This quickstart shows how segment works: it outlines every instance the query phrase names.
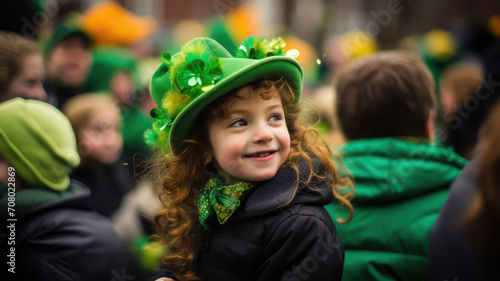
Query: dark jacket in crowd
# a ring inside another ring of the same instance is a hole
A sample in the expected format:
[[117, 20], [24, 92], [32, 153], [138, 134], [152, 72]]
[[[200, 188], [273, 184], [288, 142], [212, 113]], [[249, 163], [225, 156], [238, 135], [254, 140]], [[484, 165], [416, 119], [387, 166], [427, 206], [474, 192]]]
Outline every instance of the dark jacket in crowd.
[[477, 192], [477, 178], [478, 160], [476, 157], [470, 164], [465, 167], [462, 174], [452, 184], [449, 196], [442, 209], [439, 217], [431, 230], [428, 271], [428, 281], [459, 280], [459, 281], [478, 280], [485, 281], [492, 280], [499, 280], [500, 272], [500, 261], [490, 261], [482, 260], [477, 253], [472, 247], [465, 234], [462, 228], [463, 218], [475, 197]]
[[127, 193], [133, 189], [133, 182], [130, 176], [127, 166], [123, 165], [121, 160], [109, 166], [103, 167], [98, 170], [90, 170], [80, 167], [76, 168], [71, 174], [71, 178], [78, 180], [90, 188], [91, 192], [90, 199], [92, 208], [101, 214], [109, 218], [115, 213], [121, 205], [124, 197]]
[[66, 102], [70, 99], [80, 94], [91, 92], [91, 88], [88, 84], [84, 84], [78, 87], [66, 87], [55, 83], [46, 78], [43, 83], [43, 87], [47, 94], [47, 102], [60, 109], [62, 109]]
[[[35, 188], [16, 190], [15, 195], [15, 227], [16, 240], [15, 249], [15, 280], [71, 280], [75, 281], [100, 280], [122, 280], [125, 276], [129, 278], [133, 276], [130, 256], [121, 240], [114, 230], [109, 220], [90, 209], [88, 202], [90, 191], [80, 183], [73, 180], [69, 189], [63, 192]], [[2, 185], [0, 198], [1, 206], [7, 206], [7, 188]], [[6, 222], [7, 207], [2, 214], [2, 220]]]
[[[219, 225], [214, 216], [210, 222], [208, 238], [201, 246], [197, 266], [199, 275], [205, 280], [331, 280], [341, 280], [343, 271], [344, 250], [333, 222], [323, 206], [333, 200], [333, 193], [330, 187], [319, 181], [313, 182], [308, 186], [302, 183], [296, 186], [296, 173], [290, 168], [282, 168], [272, 179], [260, 183], [254, 187], [238, 209], [225, 224]], [[155, 277], [173, 277], [165, 267]]]

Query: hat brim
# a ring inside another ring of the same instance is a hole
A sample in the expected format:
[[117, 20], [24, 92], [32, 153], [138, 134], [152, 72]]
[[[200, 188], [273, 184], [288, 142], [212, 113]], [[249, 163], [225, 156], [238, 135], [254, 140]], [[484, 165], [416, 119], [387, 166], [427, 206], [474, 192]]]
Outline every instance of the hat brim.
[[[276, 80], [282, 78], [286, 79], [295, 94], [295, 101], [298, 102], [302, 91], [303, 74], [301, 66], [295, 59], [284, 56], [274, 56], [258, 60], [231, 58], [221, 58], [223, 76], [221, 80], [217, 82], [213, 88], [202, 94], [191, 102], [174, 120], [170, 133], [170, 142], [173, 152], [176, 153], [176, 149], [188, 136], [193, 127], [197, 117], [206, 106], [221, 97], [246, 84], [261, 80]], [[225, 72], [230, 75], [224, 76]]]

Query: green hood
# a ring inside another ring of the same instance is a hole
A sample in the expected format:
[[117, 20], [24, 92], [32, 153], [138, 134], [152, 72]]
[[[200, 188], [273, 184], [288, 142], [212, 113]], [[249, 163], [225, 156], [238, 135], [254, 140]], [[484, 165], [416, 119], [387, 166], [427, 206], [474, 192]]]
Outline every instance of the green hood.
[[[356, 194], [352, 202], [354, 209], [354, 218], [345, 224], [336, 223], [336, 227], [345, 249], [345, 258], [343, 280], [425, 280], [425, 272], [427, 265], [429, 231], [440, 212], [441, 207], [447, 198], [450, 184], [459, 174], [467, 161], [451, 150], [443, 146], [413, 141], [405, 141], [394, 138], [381, 138], [354, 141], [343, 147], [345, 167], [340, 166], [341, 171], [347, 167], [355, 178]], [[339, 209], [333, 200], [326, 208], [332, 218], [347, 217], [345, 208]]]
[[440, 145], [434, 145], [405, 141], [393, 138], [378, 138], [359, 140], [347, 144], [341, 150], [345, 167], [355, 176], [356, 194], [353, 201], [357, 203], [368, 202], [373, 203], [395, 201], [414, 196], [447, 186], [456, 178], [468, 161], [458, 155], [450, 148]]

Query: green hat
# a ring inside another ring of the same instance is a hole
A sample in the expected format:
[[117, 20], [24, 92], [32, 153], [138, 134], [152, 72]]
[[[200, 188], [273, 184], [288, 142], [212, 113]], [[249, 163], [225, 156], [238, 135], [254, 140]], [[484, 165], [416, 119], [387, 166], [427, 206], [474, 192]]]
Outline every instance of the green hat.
[[109, 90], [109, 83], [114, 74], [123, 70], [128, 72], [131, 76], [135, 84], [138, 84], [136, 75], [137, 69], [136, 63], [137, 59], [131, 52], [124, 48], [116, 47], [107, 47], [105, 48], [98, 48], [94, 50], [93, 63], [91, 70], [87, 79], [89, 84], [92, 86], [92, 91], [96, 92]]
[[15, 170], [20, 177], [32, 187], [45, 187], [59, 191], [65, 191], [70, 186], [69, 172], [80, 164], [80, 159], [78, 154], [75, 136], [69, 121], [58, 109], [47, 103], [36, 100], [26, 100], [19, 97], [0, 103], [0, 120], [4, 120], [0, 125], [0, 154]]
[[54, 47], [56, 45], [62, 40], [70, 36], [71, 35], [78, 34], [86, 39], [90, 43], [92, 43], [92, 40], [90, 36], [82, 30], [78, 24], [73, 22], [68, 22], [59, 25], [55, 28], [52, 35], [45, 44], [43, 48], [43, 53], [46, 58]]
[[162, 63], [153, 74], [150, 88], [152, 97], [159, 109], [152, 109], [151, 114], [155, 121], [153, 125], [154, 130], [146, 133], [146, 142], [157, 144], [161, 149], [165, 149], [169, 143], [175, 155], [178, 146], [186, 139], [193, 124], [200, 113], [205, 107], [217, 99], [246, 84], [265, 79], [276, 80], [282, 78], [286, 79], [293, 91], [298, 102], [302, 89], [303, 74], [301, 66], [294, 58], [299, 54], [297, 50], [284, 51], [285, 42], [280, 38], [276, 38], [269, 42], [263, 38], [248, 37], [239, 48], [236, 57], [231, 56], [228, 51], [213, 39], [203, 37], [194, 39], [186, 44], [180, 52], [173, 56], [162, 54]]

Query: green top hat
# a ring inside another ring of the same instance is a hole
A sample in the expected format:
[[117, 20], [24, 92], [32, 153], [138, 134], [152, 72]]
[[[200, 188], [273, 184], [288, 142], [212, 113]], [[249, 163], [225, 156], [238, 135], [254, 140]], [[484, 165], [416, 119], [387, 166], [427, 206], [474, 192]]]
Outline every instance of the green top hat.
[[151, 114], [154, 119], [153, 130], [146, 133], [146, 141], [157, 145], [163, 150], [170, 145], [174, 154], [181, 142], [187, 138], [190, 130], [197, 117], [204, 108], [217, 99], [246, 84], [265, 79], [276, 80], [282, 78], [286, 79], [295, 94], [297, 103], [300, 98], [302, 88], [303, 74], [301, 66], [293, 57], [299, 54], [297, 50], [284, 51], [285, 42], [280, 38], [274, 39], [270, 42], [262, 38], [249, 37], [239, 48], [236, 57], [231, 56], [229, 52], [213, 39], [207, 38], [197, 38], [187, 43], [180, 52], [173, 56], [162, 54], [162, 63], [153, 74], [150, 88], [152, 97], [159, 109], [152, 109]]

